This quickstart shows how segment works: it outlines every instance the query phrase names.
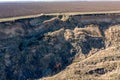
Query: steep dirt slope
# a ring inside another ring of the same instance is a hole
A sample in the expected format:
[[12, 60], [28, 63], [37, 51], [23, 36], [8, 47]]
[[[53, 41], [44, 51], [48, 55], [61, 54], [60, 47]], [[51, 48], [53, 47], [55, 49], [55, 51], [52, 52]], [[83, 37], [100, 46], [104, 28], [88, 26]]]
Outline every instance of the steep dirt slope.
[[[36, 79], [49, 80], [69, 80], [67, 79], [74, 80], [86, 80], [88, 79], [93, 80], [102, 79], [104, 80], [104, 76], [113, 79], [117, 79], [119, 80], [119, 73], [115, 72], [119, 70], [120, 63], [119, 65], [120, 53], [119, 55], [120, 49], [120, 19], [119, 14], [98, 14], [96, 15], [76, 15], [72, 16], [68, 15], [53, 16], [48, 16], [44, 15], [37, 18], [22, 19], [14, 21], [5, 22], [1, 22], [0, 25], [0, 75], [0, 79], [3, 80], [32, 80]], [[100, 17], [99, 19], [97, 18]], [[47, 77], [50, 76], [52, 77]]]
[[[119, 59], [120, 61], [119, 55], [120, 57], [119, 51], [120, 53], [120, 46], [118, 47], [110, 47], [104, 50], [99, 51], [93, 55], [81, 61], [75, 62], [69, 66], [63, 71], [56, 75], [52, 77], [50, 77], [44, 80], [69, 80], [69, 79], [72, 80], [118, 80], [120, 79], [119, 75], [120, 77], [120, 72], [119, 74], [120, 68], [120, 63]], [[41, 79], [43, 80], [45, 79]]]
[[[81, 58], [80, 54], [77, 58], [76, 57], [73, 61], [71, 65], [66, 68], [66, 69], [52, 77], [44, 78], [41, 79], [44, 80], [119, 80], [120, 78], [120, 72], [119, 74], [120, 68], [120, 25], [111, 25], [113, 26], [109, 26], [109, 28], [105, 30], [104, 31], [105, 37], [104, 35], [105, 41], [105, 45], [104, 43], [105, 48], [101, 48], [96, 50], [96, 48], [95, 47], [90, 50], [91, 51], [87, 53], [89, 54], [84, 58], [80, 59]], [[93, 36], [97, 35], [97, 37], [101, 37], [98, 35], [97, 34], [99, 33], [98, 29], [97, 29], [94, 27], [92, 27], [93, 29], [94, 30], [88, 29], [91, 27], [88, 27], [84, 28], [81, 29], [85, 30], [84, 29], [88, 32], [90, 32], [89, 35], [92, 32], [96, 34]], [[101, 42], [97, 40], [98, 42], [94, 45], [99, 46], [97, 45]], [[81, 28], [77, 28], [80, 33]], [[88, 44], [86, 49], [87, 50], [88, 48]], [[93, 45], [96, 41], [92, 43]], [[82, 33], [82, 34], [85, 33], [85, 32]], [[79, 35], [81, 36], [83, 35]], [[84, 47], [85, 49], [85, 46]], [[91, 30], [91, 32], [90, 31]]]

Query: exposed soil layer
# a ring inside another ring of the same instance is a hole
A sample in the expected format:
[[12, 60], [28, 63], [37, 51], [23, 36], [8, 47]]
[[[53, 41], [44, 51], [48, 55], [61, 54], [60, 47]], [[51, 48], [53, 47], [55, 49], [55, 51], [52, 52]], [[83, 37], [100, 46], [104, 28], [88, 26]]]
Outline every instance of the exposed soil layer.
[[[79, 70], [74, 71], [75, 67], [70, 67], [70, 69], [67, 69], [68, 71], [72, 70], [72, 73], [79, 75], [79, 78], [86, 75], [96, 75], [98, 76], [103, 75], [115, 69], [119, 64], [115, 66], [112, 68], [108, 68], [111, 64], [107, 67], [97, 66], [92, 65], [95, 64], [99, 63], [103, 61], [110, 61], [119, 60], [119, 58], [120, 54], [118, 54], [119, 50], [120, 38], [120, 18], [119, 14], [108, 14], [104, 15], [99, 14], [95, 15], [77, 15], [65, 17], [65, 15], [57, 16], [48, 16], [44, 15], [37, 18], [24, 19], [20, 19], [15, 21], [4, 22], [0, 23], [0, 75], [0, 79], [3, 80], [29, 80], [38, 79], [43, 77], [52, 76], [59, 72], [63, 70], [66, 71], [66, 67], [71, 64], [78, 61], [80, 65], [84, 64], [83, 67], [79, 68]], [[52, 80], [64, 80], [70, 78], [71, 80], [71, 77], [67, 76], [67, 74], [66, 73], [64, 77], [60, 73], [60, 77], [58, 76], [54, 78], [53, 76]], [[108, 49], [111, 53], [113, 49], [110, 49], [113, 45], [115, 48], [113, 51], [113, 55], [108, 52], [107, 51]], [[98, 51], [104, 51], [104, 50], [107, 52], [103, 52], [103, 57], [101, 52]], [[107, 56], [105, 56], [105, 53], [110, 54]], [[76, 76], [73, 75], [73, 80]], [[92, 60], [92, 59], [96, 59], [97, 60]], [[86, 77], [82, 77], [85, 78], [86, 80]], [[99, 52], [98, 54], [96, 53]], [[67, 72], [62, 72], [65, 73]]]

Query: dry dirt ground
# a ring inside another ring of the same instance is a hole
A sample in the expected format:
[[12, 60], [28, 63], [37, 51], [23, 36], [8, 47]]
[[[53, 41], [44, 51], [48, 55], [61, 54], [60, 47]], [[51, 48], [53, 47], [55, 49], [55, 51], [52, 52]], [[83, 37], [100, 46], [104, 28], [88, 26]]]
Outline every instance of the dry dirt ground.
[[119, 11], [120, 9], [120, 4], [119, 0], [118, 2], [107, 2], [103, 1], [105, 2], [45, 2], [47, 3], [43, 2], [39, 2], [23, 3], [18, 2], [20, 3], [0, 3], [0, 18], [11, 17], [20, 16], [33, 15], [43, 13], [54, 13], [58, 12], [56, 13], [63, 12], [61, 13], [66, 12], [94, 12], [99, 11], [97, 12], [104, 11]]

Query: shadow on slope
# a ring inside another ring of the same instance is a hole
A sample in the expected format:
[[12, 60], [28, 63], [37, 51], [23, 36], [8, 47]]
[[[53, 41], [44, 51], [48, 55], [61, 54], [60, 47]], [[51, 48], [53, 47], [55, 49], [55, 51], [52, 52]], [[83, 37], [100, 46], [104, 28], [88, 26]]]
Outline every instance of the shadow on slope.
[[[53, 18], [45, 21], [41, 21], [37, 20], [39, 24], [36, 23], [36, 20], [29, 23], [29, 21], [30, 20], [21, 22], [21, 26], [19, 22], [19, 21], [16, 23], [12, 23], [16, 26], [14, 26], [9, 23], [7, 25], [5, 29], [1, 29], [1, 32], [5, 34], [5, 36], [1, 37], [0, 44], [0, 59], [1, 57], [0, 64], [0, 79], [3, 80], [12, 80], [10, 79], [19, 80], [26, 80], [37, 79], [46, 76], [50, 76], [55, 74], [66, 68], [69, 64], [71, 64], [76, 55], [83, 54], [84, 56], [88, 55], [91, 50], [95, 48], [96, 49], [100, 49], [104, 47], [104, 40], [100, 33], [99, 28], [99, 26], [93, 27], [94, 25], [87, 28], [88, 27], [82, 28], [78, 28], [74, 25], [67, 24], [65, 21], [61, 21], [61, 20], [57, 18]], [[6, 30], [6, 31], [2, 31], [2, 30]], [[8, 29], [9, 31], [8, 33], [7, 31]], [[30, 25], [33, 24], [32, 26]]]

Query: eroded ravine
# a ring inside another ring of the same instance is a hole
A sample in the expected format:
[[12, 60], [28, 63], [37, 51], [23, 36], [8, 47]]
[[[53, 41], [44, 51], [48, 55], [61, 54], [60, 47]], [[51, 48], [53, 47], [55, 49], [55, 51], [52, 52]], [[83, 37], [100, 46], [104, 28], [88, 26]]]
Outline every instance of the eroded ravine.
[[[23, 19], [13, 21], [5, 22], [1, 22], [0, 25], [0, 63], [0, 79], [3, 80], [25, 80], [38, 79], [40, 78], [54, 75], [59, 72], [65, 69], [68, 65], [72, 64], [72, 62], [79, 62], [88, 58], [98, 52], [114, 45], [115, 45], [119, 46], [120, 38], [120, 18], [119, 14], [99, 14], [95, 15], [79, 15], [69, 16], [65, 15], [55, 16], [48, 16], [44, 15], [37, 18]], [[90, 69], [87, 73], [86, 74], [90, 73]]]

